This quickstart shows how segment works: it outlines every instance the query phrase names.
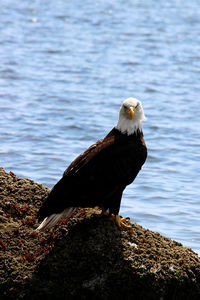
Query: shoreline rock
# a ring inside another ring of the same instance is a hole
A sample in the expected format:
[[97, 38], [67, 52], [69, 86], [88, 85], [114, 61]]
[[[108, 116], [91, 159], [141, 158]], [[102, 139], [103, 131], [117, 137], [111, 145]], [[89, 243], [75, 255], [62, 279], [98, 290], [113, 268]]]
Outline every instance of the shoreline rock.
[[45, 233], [37, 233], [33, 230], [37, 227], [36, 213], [43, 199], [49, 194], [49, 189], [29, 179], [16, 177], [12, 172], [7, 173], [0, 167], [0, 254], [1, 258], [0, 267], [0, 299], [37, 299], [41, 297], [45, 299], [119, 299], [123, 298], [134, 299], [200, 299], [200, 260], [198, 256], [192, 249], [184, 247], [179, 243], [142, 227], [138, 224], [127, 221], [132, 226], [132, 230], [128, 231], [123, 229], [119, 230], [114, 223], [108, 221], [106, 217], [99, 217], [100, 209], [90, 209], [80, 210], [67, 224], [63, 219], [52, 231]]

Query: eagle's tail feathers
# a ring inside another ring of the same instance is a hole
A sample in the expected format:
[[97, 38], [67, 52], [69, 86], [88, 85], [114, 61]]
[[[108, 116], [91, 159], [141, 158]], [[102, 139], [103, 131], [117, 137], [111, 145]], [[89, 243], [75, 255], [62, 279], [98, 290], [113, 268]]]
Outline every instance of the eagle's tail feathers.
[[63, 211], [61, 213], [53, 214], [45, 218], [41, 224], [40, 224], [36, 230], [37, 231], [44, 231], [48, 230], [54, 226], [59, 220], [59, 219], [64, 218], [70, 218], [70, 217], [74, 212], [77, 209], [74, 207], [70, 207], [68, 208], [67, 208]]

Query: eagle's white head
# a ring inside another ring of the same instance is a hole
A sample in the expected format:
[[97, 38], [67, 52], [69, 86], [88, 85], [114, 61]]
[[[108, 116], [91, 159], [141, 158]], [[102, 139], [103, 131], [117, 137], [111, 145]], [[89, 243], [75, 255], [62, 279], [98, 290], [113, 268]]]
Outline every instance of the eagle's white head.
[[120, 132], [125, 133], [128, 135], [135, 133], [139, 130], [140, 131], [142, 131], [142, 120], [146, 120], [141, 102], [138, 99], [134, 98], [127, 98], [122, 104], [119, 114], [119, 119], [117, 124], [115, 128], [119, 130]]

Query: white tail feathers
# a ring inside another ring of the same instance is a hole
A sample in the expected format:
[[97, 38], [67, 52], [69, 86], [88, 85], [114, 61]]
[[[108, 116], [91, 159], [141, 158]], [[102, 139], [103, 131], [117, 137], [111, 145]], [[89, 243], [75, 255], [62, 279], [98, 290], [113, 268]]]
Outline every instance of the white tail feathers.
[[49, 229], [55, 225], [59, 220], [59, 219], [64, 218], [68, 218], [78, 209], [75, 207], [66, 208], [66, 209], [60, 213], [56, 214], [53, 214], [45, 218], [43, 221], [36, 230], [37, 231], [44, 231]]

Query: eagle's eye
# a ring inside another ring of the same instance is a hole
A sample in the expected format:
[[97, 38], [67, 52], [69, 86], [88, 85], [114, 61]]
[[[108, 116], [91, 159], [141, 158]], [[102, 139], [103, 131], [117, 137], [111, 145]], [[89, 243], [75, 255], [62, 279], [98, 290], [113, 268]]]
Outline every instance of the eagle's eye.
[[138, 104], [134, 107], [137, 108], [139, 107], [139, 103], [136, 103]]

